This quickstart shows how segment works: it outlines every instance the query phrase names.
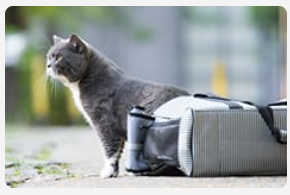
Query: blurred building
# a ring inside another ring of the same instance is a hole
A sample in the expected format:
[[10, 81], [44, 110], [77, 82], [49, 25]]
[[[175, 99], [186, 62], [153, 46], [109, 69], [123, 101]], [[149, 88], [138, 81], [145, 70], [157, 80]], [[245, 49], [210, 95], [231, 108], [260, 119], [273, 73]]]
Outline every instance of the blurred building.
[[185, 64], [186, 82], [189, 88], [200, 91], [211, 91], [215, 67], [221, 65], [225, 66], [225, 72], [227, 84], [227, 95], [233, 98], [240, 99], [244, 99], [259, 102], [264, 102], [274, 101], [280, 98], [281, 91], [280, 84], [284, 78], [282, 75], [284, 67], [279, 40], [274, 37], [267, 37], [267, 33], [260, 31], [253, 23], [251, 19], [251, 9], [248, 7], [201, 7], [199, 8], [193, 8], [195, 17], [193, 22], [187, 22], [184, 29], [185, 36]]
[[[286, 62], [283, 58], [281, 46], [281, 40], [269, 37], [255, 26], [252, 21], [250, 7], [194, 7], [183, 10], [179, 7], [132, 7], [124, 9], [137, 25], [145, 27], [149, 34], [146, 40], [135, 39], [116, 29], [104, 29], [94, 26], [90, 28], [83, 33], [85, 37], [106, 54], [113, 59], [128, 72], [136, 77], [155, 81], [175, 84], [186, 88], [192, 92], [219, 92], [213, 90], [216, 66], [223, 66], [226, 85], [226, 94], [220, 94], [234, 98], [262, 102], [274, 101], [281, 98], [281, 91], [287, 90], [279, 85], [286, 79], [283, 75]], [[191, 17], [186, 17], [184, 12], [191, 12]], [[286, 11], [282, 7], [282, 12]]]

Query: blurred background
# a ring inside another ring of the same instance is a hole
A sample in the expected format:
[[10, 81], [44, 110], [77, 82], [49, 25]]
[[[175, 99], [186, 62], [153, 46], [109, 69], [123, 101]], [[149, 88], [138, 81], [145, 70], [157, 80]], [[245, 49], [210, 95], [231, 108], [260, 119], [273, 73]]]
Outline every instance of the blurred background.
[[287, 64], [286, 57], [287, 27], [286, 10], [282, 7], [9, 7], [5, 14], [5, 117], [6, 125], [13, 124], [42, 124], [53, 125], [86, 124], [75, 107], [69, 91], [59, 83], [48, 82], [45, 76], [45, 56], [52, 43], [52, 36], [55, 34], [66, 39], [73, 31], [96, 47], [113, 60], [128, 73], [142, 79], [178, 85], [187, 89], [193, 93], [198, 92], [210, 92], [227, 97], [263, 103], [274, 101], [287, 96]]

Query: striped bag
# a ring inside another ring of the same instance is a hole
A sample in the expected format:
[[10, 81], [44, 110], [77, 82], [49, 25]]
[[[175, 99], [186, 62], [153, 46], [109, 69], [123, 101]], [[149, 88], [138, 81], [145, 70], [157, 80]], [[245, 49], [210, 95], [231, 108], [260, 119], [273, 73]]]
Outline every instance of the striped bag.
[[[174, 170], [178, 170], [173, 174], [181, 173], [187, 176], [203, 177], [208, 176], [227, 176], [250, 175], [286, 175], [287, 171], [287, 101], [282, 101], [264, 106], [255, 105], [249, 102], [245, 102], [233, 100], [206, 94], [195, 94], [194, 96], [180, 97], [174, 99], [166, 103], [157, 109], [152, 117], [154, 120], [141, 128], [140, 126], [134, 128], [128, 129], [128, 135], [133, 131], [141, 131], [146, 132], [140, 142], [139, 153], [137, 161], [142, 161], [147, 166], [145, 171], [140, 169], [140, 173], [148, 175], [162, 175]], [[134, 161], [134, 165], [131, 169], [138, 173], [138, 164], [135, 159], [129, 156], [126, 169], [130, 171], [130, 161]]]

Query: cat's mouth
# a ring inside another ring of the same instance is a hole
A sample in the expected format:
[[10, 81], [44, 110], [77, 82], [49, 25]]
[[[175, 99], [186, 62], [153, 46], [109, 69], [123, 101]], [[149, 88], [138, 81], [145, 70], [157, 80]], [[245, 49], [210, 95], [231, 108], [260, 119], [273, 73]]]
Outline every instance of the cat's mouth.
[[63, 75], [63, 70], [61, 68], [57, 67], [52, 67], [47, 66], [46, 73], [46, 74], [54, 79], [58, 80], [64, 83], [68, 83], [68, 79]]
[[55, 70], [55, 68], [54, 68], [50, 65], [48, 65], [46, 70], [46, 74], [51, 77], [57, 79], [57, 78], [61, 73], [61, 71], [59, 70]]

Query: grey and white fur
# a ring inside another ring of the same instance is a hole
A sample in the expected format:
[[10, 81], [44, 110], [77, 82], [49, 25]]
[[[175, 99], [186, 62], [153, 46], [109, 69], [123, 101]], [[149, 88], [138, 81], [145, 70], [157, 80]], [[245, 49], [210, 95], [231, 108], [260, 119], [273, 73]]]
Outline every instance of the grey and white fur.
[[126, 138], [126, 124], [127, 114], [130, 108], [134, 105], [139, 105], [145, 107], [146, 111], [151, 113], [158, 107], [165, 102], [178, 96], [190, 94], [185, 90], [173, 86], [138, 80], [127, 75], [122, 69], [92, 46], [86, 42], [76, 34], [71, 34], [67, 40], [56, 36], [53, 37], [54, 44], [47, 53], [46, 71], [47, 75], [60, 81], [71, 90], [75, 103], [77, 107], [91, 127], [97, 131], [104, 149], [104, 166], [100, 174], [101, 178], [117, 177], [119, 170], [118, 163], [123, 149]]

